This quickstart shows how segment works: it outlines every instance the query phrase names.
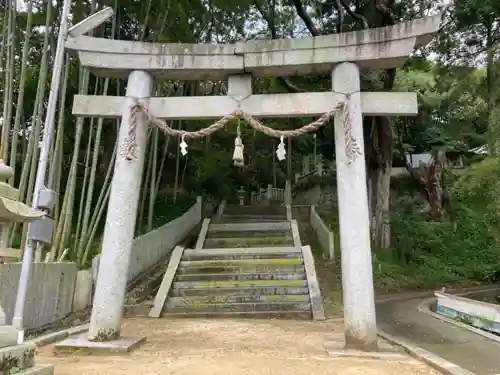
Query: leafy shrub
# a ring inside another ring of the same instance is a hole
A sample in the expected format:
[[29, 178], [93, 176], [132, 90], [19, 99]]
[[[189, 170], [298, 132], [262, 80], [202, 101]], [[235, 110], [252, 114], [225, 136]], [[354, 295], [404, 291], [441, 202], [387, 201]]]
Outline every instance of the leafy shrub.
[[418, 287], [465, 281], [496, 281], [500, 272], [499, 230], [500, 216], [500, 159], [489, 158], [474, 165], [452, 185], [449, 191], [450, 206], [448, 210], [448, 221], [438, 223], [430, 222], [420, 206], [416, 205], [413, 197], [405, 196], [398, 201], [396, 212], [392, 215], [391, 225], [393, 240], [393, 248], [389, 251], [376, 254], [374, 264], [374, 275], [376, 283], [385, 288], [391, 288], [405, 286]]

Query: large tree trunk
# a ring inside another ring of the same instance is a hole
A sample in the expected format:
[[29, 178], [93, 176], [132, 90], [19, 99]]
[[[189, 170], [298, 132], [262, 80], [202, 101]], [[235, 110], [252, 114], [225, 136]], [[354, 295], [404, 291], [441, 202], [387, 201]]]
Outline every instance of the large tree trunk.
[[419, 185], [429, 204], [429, 214], [433, 220], [441, 220], [444, 214], [443, 205], [443, 195], [442, 174], [443, 166], [446, 156], [444, 151], [440, 150], [436, 154], [432, 163], [426, 166], [422, 166], [417, 168], [413, 168], [407, 164], [407, 169], [413, 178]]
[[[372, 157], [367, 163], [369, 169], [368, 174], [372, 179], [369, 183], [371, 187], [372, 227], [372, 249], [376, 250], [390, 248], [391, 243], [390, 222], [390, 181], [392, 168], [393, 140], [392, 123], [389, 117], [377, 117], [372, 121], [371, 136], [371, 141], [369, 145], [371, 152], [367, 153], [367, 157]], [[392, 7], [395, 2], [388, 0], [374, 0], [373, 2], [378, 15], [375, 27], [389, 26], [395, 24], [395, 20], [392, 13]], [[383, 80], [383, 87], [384, 91], [391, 91], [395, 81], [396, 69], [390, 69], [385, 72]]]
[[370, 124], [370, 137], [367, 141], [369, 149], [367, 153], [367, 159], [368, 190], [370, 195], [371, 221], [371, 228], [372, 248], [375, 250], [389, 248], [391, 244], [390, 223], [390, 182], [392, 166], [392, 125], [389, 119], [385, 117], [376, 117], [371, 119]]

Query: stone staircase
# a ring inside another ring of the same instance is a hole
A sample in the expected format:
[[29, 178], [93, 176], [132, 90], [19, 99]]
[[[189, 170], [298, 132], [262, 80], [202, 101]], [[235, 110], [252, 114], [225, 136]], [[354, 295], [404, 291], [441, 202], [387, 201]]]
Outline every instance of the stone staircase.
[[[209, 224], [204, 238], [198, 241], [198, 249], [183, 249], [179, 251], [177, 265], [169, 268], [175, 273], [169, 276], [165, 275], [164, 283], [171, 283], [168, 287], [163, 288], [164, 298], [157, 299], [163, 304], [163, 316], [202, 317], [236, 317], [290, 318], [311, 319], [313, 314], [308, 277], [296, 224], [292, 221], [286, 221], [285, 207], [226, 206], [222, 215], [213, 223]], [[202, 228], [199, 236], [204, 236]]]

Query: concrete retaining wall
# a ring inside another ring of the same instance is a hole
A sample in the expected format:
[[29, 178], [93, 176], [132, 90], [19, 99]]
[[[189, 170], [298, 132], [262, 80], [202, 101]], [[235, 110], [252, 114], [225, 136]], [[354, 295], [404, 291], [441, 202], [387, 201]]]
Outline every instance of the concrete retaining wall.
[[318, 241], [324, 253], [324, 257], [327, 259], [334, 260], [334, 242], [333, 233], [331, 232], [317, 212], [314, 206], [311, 206], [310, 217], [310, 222], [311, 226], [317, 235]]
[[[74, 293], [77, 271], [77, 266], [73, 263], [41, 263], [35, 262], [32, 266], [24, 314], [24, 325], [26, 329], [38, 328], [57, 321], [63, 318], [72, 312], [73, 297]], [[21, 263], [6, 263], [0, 265], [0, 303], [4, 310], [6, 317], [6, 323], [11, 325], [17, 292], [21, 268]]]
[[[196, 203], [185, 213], [181, 216], [154, 230], [134, 239], [132, 246], [132, 253], [130, 261], [128, 277], [129, 282], [168, 255], [181, 240], [185, 238], [190, 231], [201, 221], [202, 215], [202, 198], [198, 197]], [[94, 283], [97, 279], [97, 275], [99, 262], [99, 255], [93, 259], [92, 266], [92, 272]]]

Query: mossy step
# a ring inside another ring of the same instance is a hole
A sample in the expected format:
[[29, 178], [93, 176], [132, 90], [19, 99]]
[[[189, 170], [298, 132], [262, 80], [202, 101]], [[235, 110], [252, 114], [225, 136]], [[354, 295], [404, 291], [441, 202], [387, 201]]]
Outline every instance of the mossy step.
[[291, 231], [291, 223], [288, 221], [279, 221], [281, 222], [265, 223], [240, 223], [218, 224], [213, 223], [209, 225], [208, 232], [243, 232], [266, 231]]
[[245, 267], [254, 267], [259, 265], [263, 265], [272, 266], [279, 268], [281, 266], [287, 267], [288, 266], [299, 266], [303, 265], [303, 260], [299, 258], [291, 258], [273, 259], [266, 258], [262, 259], [257, 259], [221, 260], [207, 260], [185, 261], [180, 261], [180, 268], [187, 267], [213, 267], [211, 268], [220, 267], [228, 267], [232, 266]]
[[209, 304], [245, 303], [282, 302], [310, 302], [310, 295], [236, 295], [212, 295], [208, 296], [180, 297], [170, 297], [167, 301], [166, 308], [169, 309], [180, 307], [187, 307], [204, 305]]
[[230, 238], [267, 238], [292, 237], [291, 229], [275, 230], [270, 230], [248, 231], [214, 231], [209, 229], [206, 238], [219, 238], [223, 239]]
[[294, 288], [303, 287], [307, 287], [307, 280], [210, 280], [206, 281], [200, 281], [178, 282], [174, 282], [173, 285], [174, 288], [185, 289], [190, 289], [202, 287], [209, 288], [232, 287], [238, 288], [245, 287], [296, 287]]
[[263, 248], [255, 247], [246, 247], [244, 248], [226, 248], [193, 250], [189, 249], [184, 251], [182, 259], [187, 261], [192, 260], [232, 260], [271, 259], [281, 259], [279, 258], [288, 259], [293, 258], [302, 259], [302, 253], [299, 248], [287, 247], [267, 247]]
[[278, 219], [282, 221], [286, 221], [286, 212], [280, 213], [244, 213], [246, 212], [238, 213], [230, 213], [224, 212], [222, 216], [222, 217], [226, 218], [247, 219], [271, 219], [273, 220]]
[[297, 311], [289, 310], [287, 311], [256, 311], [220, 312], [167, 312], [169, 311], [163, 313], [163, 317], [168, 318], [176, 318], [174, 319], [183, 318], [197, 318], [201, 319], [212, 318], [225, 319], [223, 318], [232, 319], [236, 318], [257, 319], [286, 319], [309, 320], [313, 319], [311, 311], [305, 311], [299, 310]]
[[264, 237], [249, 237], [227, 238], [207, 238], [204, 243], [204, 248], [210, 248], [208, 249], [219, 248], [225, 248], [230, 247], [234, 248], [239, 247], [244, 247], [269, 246], [267, 247], [274, 246], [293, 245], [293, 241], [292, 236], [268, 236]]
[[167, 304], [165, 308], [167, 312], [204, 312], [208, 313], [215, 312], [213, 313], [222, 312], [243, 312], [266, 311], [285, 311], [289, 310], [298, 311], [310, 311], [311, 307], [310, 302], [258, 302], [254, 303], [250, 302], [251, 303], [224, 303], [210, 304], [212, 303], [185, 306], [171, 307]]
[[171, 297], [209, 296], [222, 295], [248, 296], [271, 295], [302, 295], [310, 293], [308, 287], [287, 287], [265, 286], [250, 286], [238, 287], [230, 286], [214, 288], [210, 286], [200, 286], [195, 288], [187, 289], [176, 287], [175, 282], [170, 292]]
[[[250, 273], [248, 272], [259, 273], [286, 272], [292, 273], [299, 272], [305, 272], [305, 266], [302, 264], [272, 264], [266, 263], [262, 264], [250, 263], [230, 264], [226, 263], [197, 264], [192, 261], [182, 261], [177, 271], [177, 275], [196, 274], [232, 273]], [[254, 259], [249, 262], [253, 262], [258, 261]], [[228, 260], [223, 262], [235, 261], [233, 260]], [[250, 260], [240, 260], [243, 261], [248, 261]]]
[[236, 223], [276, 223], [281, 222], [287, 218], [285, 217], [268, 218], [256, 217], [254, 218], [242, 216], [222, 216], [220, 219], [219, 223], [225, 224]]
[[237, 280], [241, 281], [246, 280], [306, 280], [306, 276], [305, 272], [296, 272], [292, 273], [288, 272], [265, 272], [261, 273], [249, 272], [243, 272], [239, 273], [210, 273], [188, 274], [177, 274], [175, 277], [175, 281], [197, 281], [220, 280]]
[[250, 214], [281, 214], [285, 212], [285, 207], [278, 205], [268, 205], [264, 206], [260, 205], [251, 205], [253, 206], [247, 205], [243, 206], [237, 205], [233, 205], [227, 204], [224, 209], [224, 213], [231, 214], [243, 214], [241, 213]]

